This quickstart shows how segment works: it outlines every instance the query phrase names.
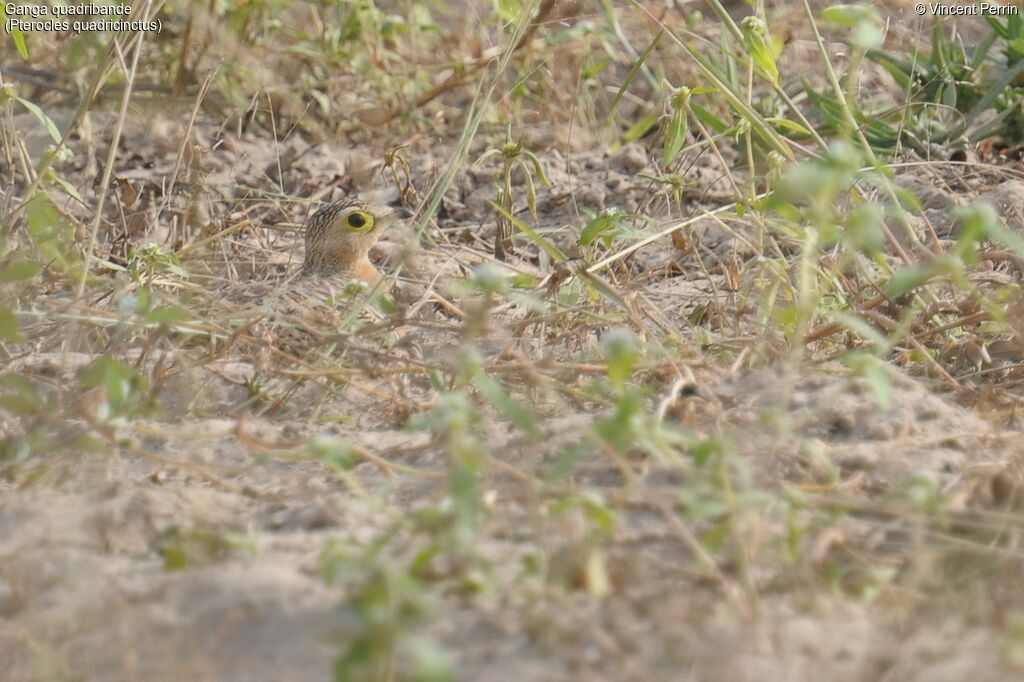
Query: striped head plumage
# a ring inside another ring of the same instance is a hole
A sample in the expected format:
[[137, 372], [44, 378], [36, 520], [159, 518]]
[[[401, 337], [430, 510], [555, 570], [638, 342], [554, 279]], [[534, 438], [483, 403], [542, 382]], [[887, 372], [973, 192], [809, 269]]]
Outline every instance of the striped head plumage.
[[368, 253], [387, 227], [400, 219], [409, 217], [411, 213], [408, 209], [370, 204], [356, 199], [346, 199], [320, 209], [307, 220], [305, 231], [305, 258], [302, 272], [327, 275], [348, 274], [369, 283], [380, 282], [381, 276], [369, 259]]

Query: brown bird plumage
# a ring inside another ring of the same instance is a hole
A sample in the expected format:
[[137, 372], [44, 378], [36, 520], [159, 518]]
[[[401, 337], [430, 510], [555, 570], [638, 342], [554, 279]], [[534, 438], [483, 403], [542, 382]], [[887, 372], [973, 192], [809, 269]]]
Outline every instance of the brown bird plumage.
[[365, 300], [365, 292], [381, 283], [381, 275], [369, 260], [368, 252], [388, 226], [411, 213], [407, 210], [368, 204], [358, 200], [346, 199], [318, 210], [307, 220], [305, 230], [305, 257], [301, 270], [283, 278], [242, 282], [220, 293], [216, 323], [228, 322], [230, 327], [249, 326], [249, 335], [261, 339], [261, 344], [298, 354], [323, 343], [326, 338], [354, 330], [365, 323], [379, 318]]
[[303, 272], [307, 274], [333, 275], [346, 274], [372, 284], [380, 282], [380, 275], [369, 260], [368, 251], [377, 241], [384, 228], [397, 219], [411, 215], [408, 210], [389, 207], [376, 207], [350, 198], [318, 210], [306, 223], [305, 236], [306, 249]]

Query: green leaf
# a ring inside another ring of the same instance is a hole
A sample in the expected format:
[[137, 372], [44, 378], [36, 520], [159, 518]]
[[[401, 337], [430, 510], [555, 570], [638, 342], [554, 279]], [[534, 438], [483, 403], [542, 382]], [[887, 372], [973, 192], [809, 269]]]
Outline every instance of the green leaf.
[[[22, 58], [28, 62], [29, 56], [26, 45], [23, 32], [19, 28], [11, 27], [10, 33], [17, 50]], [[0, 20], [6, 27], [8, 16], [5, 9], [6, 3], [0, 5]]]
[[106, 405], [112, 413], [118, 413], [128, 406], [130, 400], [138, 394], [146, 386], [146, 381], [136, 370], [110, 357], [104, 356], [99, 358], [79, 372], [78, 376], [83, 385], [89, 388], [103, 388], [105, 393]]
[[582, 69], [580, 78], [584, 81], [593, 79], [597, 75], [605, 70], [610, 62], [606, 59], [602, 59], [592, 64], [586, 64]]
[[0, 408], [22, 415], [34, 414], [44, 405], [32, 382], [21, 375], [14, 372], [5, 372], [0, 377], [0, 388], [5, 389], [0, 392]]
[[29, 202], [26, 209], [26, 216], [29, 234], [39, 251], [42, 261], [56, 266], [63, 272], [69, 272], [69, 261], [63, 249], [64, 243], [71, 243], [72, 228], [45, 192], [39, 192]]
[[478, 392], [504, 416], [518, 428], [532, 439], [537, 439], [541, 435], [532, 415], [519, 403], [510, 397], [499, 382], [482, 371], [478, 371], [474, 376], [471, 382]]
[[316, 102], [320, 109], [320, 113], [326, 115], [330, 113], [332, 109], [330, 98], [324, 93], [317, 89], [312, 89], [307, 92]]
[[586, 283], [589, 290], [613, 303], [623, 310], [629, 312], [631, 308], [614, 289], [603, 281], [599, 276], [584, 271], [580, 273], [581, 277]]
[[572, 472], [581, 461], [585, 461], [594, 456], [595, 450], [592, 443], [585, 440], [565, 445], [555, 456], [544, 463], [542, 476], [544, 480], [551, 481], [563, 478]]
[[1003, 228], [997, 213], [993, 207], [987, 204], [977, 203], [952, 210], [951, 216], [960, 223], [960, 228], [957, 234], [956, 245], [956, 252], [965, 263], [974, 263], [977, 259], [977, 253], [980, 242], [986, 237], [997, 241], [1001, 241], [1012, 248], [1018, 250], [1024, 241], [1018, 235], [1010, 235]]
[[501, 150], [497, 149], [489, 149], [479, 156], [473, 163], [473, 165], [480, 165], [484, 162], [490, 159], [501, 155]]
[[889, 410], [892, 402], [892, 383], [884, 363], [876, 357], [866, 353], [855, 353], [844, 361], [854, 372], [856, 376], [864, 378], [871, 388], [879, 408], [885, 411]]
[[527, 192], [527, 198], [528, 208], [535, 224], [539, 221], [537, 210], [537, 203], [536, 192], [532, 177], [524, 165], [523, 170], [523, 174], [525, 177], [525, 184]]
[[187, 311], [175, 306], [162, 306], [154, 309], [146, 315], [145, 321], [149, 323], [168, 325], [184, 321], [191, 319], [191, 315]]
[[885, 336], [874, 327], [862, 318], [855, 314], [847, 313], [840, 311], [833, 311], [831, 315], [832, 319], [858, 335], [873, 344], [879, 352], [887, 352], [889, 344]]
[[777, 86], [779, 77], [779, 72], [775, 60], [767, 43], [762, 36], [755, 34], [751, 34], [748, 44], [753, 61], [772, 84]]
[[656, 47], [665, 31], [662, 27], [653, 38], [644, 51], [635, 60], [608, 108], [610, 112], [614, 112], [619, 102], [643, 66], [650, 54]]
[[593, 428], [596, 435], [619, 451], [624, 452], [637, 444], [637, 436], [638, 420], [644, 411], [644, 392], [634, 387], [623, 385], [619, 388], [619, 395], [615, 403], [615, 410], [608, 416], [597, 420], [594, 424]]
[[24, 341], [24, 337], [20, 334], [18, 321], [14, 313], [6, 307], [0, 305], [0, 341], [5, 341], [15, 343], [19, 343]]
[[523, 4], [520, 0], [496, 0], [496, 7], [501, 18], [506, 21], [515, 21], [524, 10]]
[[558, 296], [558, 303], [563, 306], [574, 306], [579, 302], [584, 291], [584, 281], [580, 278], [573, 278], [568, 284], [564, 284], [559, 287]]
[[881, 45], [884, 37], [883, 27], [884, 23], [876, 9], [868, 5], [837, 5], [824, 9], [821, 16], [827, 21], [850, 29], [849, 36], [849, 42], [856, 47], [865, 50], [875, 49]]
[[1011, 249], [1020, 257], [1024, 257], [1024, 237], [1014, 231], [1008, 229], [1004, 226], [995, 210], [990, 205], [974, 203], [964, 207], [959, 207], [952, 212], [952, 217], [963, 225], [957, 236], [957, 251], [965, 260], [976, 257], [978, 242], [984, 237], [1001, 244]]
[[508, 220], [549, 256], [554, 262], [565, 262], [567, 258], [556, 246], [544, 238], [520, 219], [512, 214], [499, 204], [493, 201], [489, 201], [492, 207]]
[[[1007, 86], [1016, 80], [1024, 70], [1024, 58], [1011, 68], [1002, 73], [997, 81], [987, 84], [985, 93], [965, 116], [960, 126], [950, 134], [950, 139], [958, 137], [964, 133], [992, 104], [1000, 94], [1004, 92]], [[972, 141], [978, 139], [978, 131], [973, 131], [971, 135]], [[1009, 107], [1006, 112], [1014, 111], [1014, 107]]]
[[896, 270], [885, 287], [885, 295], [892, 297], [899, 297], [913, 290], [925, 282], [940, 269], [936, 261], [901, 267]]
[[884, 243], [884, 229], [885, 210], [877, 204], [868, 203], [859, 206], [851, 212], [848, 218], [846, 229], [841, 232], [844, 241], [856, 249], [868, 254], [875, 254], [882, 250]]
[[690, 102], [690, 109], [698, 120], [717, 134], [722, 135], [729, 129], [729, 125], [724, 121], [707, 109], [694, 102]]
[[607, 370], [609, 379], [615, 387], [621, 389], [631, 377], [637, 360], [639, 356], [639, 349], [637, 340], [630, 330], [623, 328], [609, 330], [601, 339], [601, 345], [607, 361]]
[[580, 233], [579, 242], [581, 246], [588, 246], [598, 238], [608, 236], [618, 228], [620, 216], [617, 210], [608, 209], [599, 213], [592, 218]]
[[472, 275], [469, 281], [477, 290], [490, 293], [501, 294], [505, 294], [508, 290], [509, 283], [507, 274], [503, 269], [492, 263], [485, 262], [472, 271]]
[[8, 283], [28, 280], [33, 278], [42, 270], [42, 266], [37, 262], [27, 261], [16, 261], [12, 262], [0, 269], [0, 283]]
[[768, 123], [788, 129], [808, 138], [812, 133], [805, 127], [791, 120], [786, 118], [773, 117], [765, 119]]
[[691, 454], [697, 467], [703, 467], [711, 458], [723, 453], [724, 449], [724, 444], [722, 440], [713, 437], [694, 443], [691, 447]]
[[62, 188], [71, 196], [78, 201], [81, 205], [85, 206], [85, 202], [76, 188], [64, 178], [58, 174], [54, 173], [50, 179]]
[[336, 438], [324, 435], [318, 435], [313, 438], [307, 446], [306, 450], [310, 456], [324, 462], [339, 472], [346, 472], [355, 467], [361, 460], [351, 445]]
[[528, 274], [524, 273], [517, 273], [508, 277], [508, 282], [514, 289], [531, 290], [538, 285], [539, 279]]
[[831, 23], [848, 28], [852, 27], [862, 20], [868, 15], [870, 8], [862, 5], [856, 5], [838, 4], [826, 8], [822, 10], [821, 15], [823, 19]]
[[24, 107], [44, 126], [54, 142], [59, 144], [62, 139], [62, 135], [54, 122], [45, 113], [42, 109], [35, 104], [18, 96], [17, 101]]
[[623, 140], [627, 142], [634, 142], [644, 137], [657, 122], [661, 115], [660, 111], [654, 110], [642, 118], [628, 129], [623, 135]]
[[728, 78], [712, 60], [695, 47], [680, 41], [680, 46], [689, 53], [707, 78], [711, 80], [728, 102], [766, 144], [789, 160], [794, 160], [795, 155], [787, 140], [783, 138], [768, 125], [757, 111], [747, 103], [738, 90], [730, 88]]
[[772, 317], [778, 325], [782, 328], [784, 335], [789, 339], [795, 332], [796, 325], [799, 318], [799, 313], [796, 306], [792, 305], [778, 305], [772, 312]]
[[28, 62], [29, 57], [26, 44], [24, 38], [24, 36], [21, 30], [17, 28], [12, 28], [12, 37], [20, 55]]
[[685, 143], [688, 130], [688, 123], [687, 114], [685, 109], [680, 109], [673, 114], [668, 123], [666, 129], [662, 158], [662, 165], [666, 167], [670, 166], [676, 159], [683, 147]]
[[774, 85], [778, 85], [779, 73], [773, 52], [765, 37], [766, 30], [763, 21], [750, 15], [740, 23], [744, 36], [744, 43], [754, 63], [768, 80]]
[[899, 86], [905, 90], [910, 87], [911, 81], [916, 65], [903, 61], [885, 52], [874, 50], [868, 50], [868, 57], [883, 67], [894, 79]]
[[[545, 173], [541, 162], [537, 155], [530, 151], [527, 150], [522, 153], [531, 161], [535, 172], [542, 186], [547, 187], [551, 186], [549, 181]], [[526, 175], [529, 179], [529, 174]]]

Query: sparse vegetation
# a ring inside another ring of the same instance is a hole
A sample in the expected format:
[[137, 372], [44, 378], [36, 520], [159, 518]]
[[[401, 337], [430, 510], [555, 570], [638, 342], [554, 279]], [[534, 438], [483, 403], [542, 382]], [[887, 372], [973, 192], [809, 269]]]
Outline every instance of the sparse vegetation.
[[[696, 679], [930, 679], [940, 665], [981, 681], [1021, 675], [1019, 408], [1024, 231], [1024, 19], [917, 16], [899, 6], [631, 3], [520, 0], [450, 4], [415, 1], [137, 3], [132, 18], [160, 19], [161, 31], [5, 33], [0, 84], [0, 544], [0, 655], [13, 679], [657, 680]], [[354, 192], [398, 200], [415, 212], [406, 230], [394, 229], [374, 253], [385, 282], [335, 293], [351, 312], [340, 326], [297, 318], [318, 342], [302, 352], [275, 342], [273, 328], [209, 305], [226, 285], [285, 280], [302, 263], [302, 224], [317, 206]]]

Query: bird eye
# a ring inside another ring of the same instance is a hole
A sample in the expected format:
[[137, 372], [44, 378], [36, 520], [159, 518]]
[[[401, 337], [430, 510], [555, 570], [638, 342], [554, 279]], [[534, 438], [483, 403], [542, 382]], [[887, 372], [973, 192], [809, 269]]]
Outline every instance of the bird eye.
[[367, 214], [357, 211], [349, 215], [347, 219], [348, 226], [357, 229], [361, 229], [368, 226], [368, 224], [372, 224], [372, 219]]

